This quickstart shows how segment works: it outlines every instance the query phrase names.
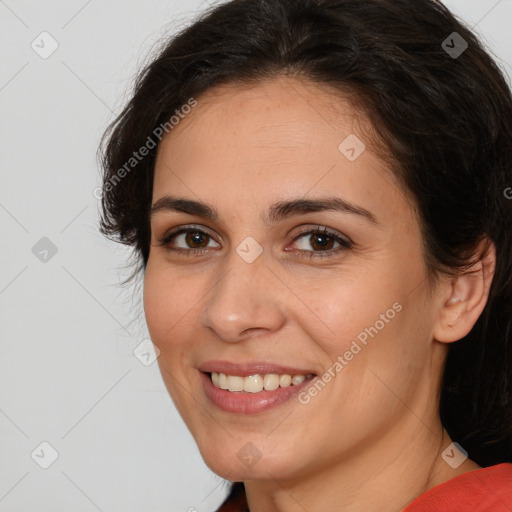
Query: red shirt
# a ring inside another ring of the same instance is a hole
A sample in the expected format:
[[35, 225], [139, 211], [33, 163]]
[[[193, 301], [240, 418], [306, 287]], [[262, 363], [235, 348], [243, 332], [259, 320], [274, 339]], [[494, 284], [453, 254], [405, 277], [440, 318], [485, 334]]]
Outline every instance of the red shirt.
[[458, 476], [427, 491], [417, 498], [405, 508], [402, 512], [429, 512], [433, 511], [440, 512], [512, 512], [512, 463], [503, 463], [497, 465], [468, 472]]
[[[503, 463], [462, 474], [425, 492], [408, 505], [402, 512], [512, 512], [512, 463]], [[245, 491], [242, 483], [236, 482], [230, 495], [216, 512], [249, 512], [245, 495]]]

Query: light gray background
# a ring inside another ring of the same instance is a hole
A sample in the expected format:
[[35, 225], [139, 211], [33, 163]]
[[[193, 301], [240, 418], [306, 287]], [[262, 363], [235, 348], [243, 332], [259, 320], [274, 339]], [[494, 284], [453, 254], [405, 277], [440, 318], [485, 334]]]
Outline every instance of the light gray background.
[[[203, 512], [215, 510], [226, 494], [226, 483], [206, 468], [194, 443], [167, 394], [156, 363], [146, 367], [132, 352], [147, 336], [139, 288], [124, 289], [119, 285], [126, 272], [120, 272], [128, 251], [102, 239], [97, 230], [98, 201], [93, 192], [100, 182], [95, 154], [101, 133], [126, 102], [134, 73], [159, 37], [176, 31], [208, 4], [205, 0], [171, 1], [74, 0], [68, 1], [0, 0], [0, 234], [0, 512], [42, 511], [105, 512]], [[446, 4], [480, 34], [508, 75], [512, 77], [512, 0], [449, 0]], [[41, 46], [39, 34], [46, 30], [58, 43], [58, 48], [49, 58], [42, 59], [31, 47], [32, 40]], [[37, 258], [31, 249], [45, 236], [57, 247], [56, 255], [40, 253]], [[51, 462], [51, 450], [41, 442], [47, 441], [59, 456], [46, 470], [39, 465]]]

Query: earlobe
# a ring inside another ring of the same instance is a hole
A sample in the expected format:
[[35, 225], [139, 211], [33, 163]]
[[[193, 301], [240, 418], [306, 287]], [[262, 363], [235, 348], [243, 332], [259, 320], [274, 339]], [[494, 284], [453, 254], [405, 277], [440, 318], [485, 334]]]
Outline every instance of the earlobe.
[[444, 298], [433, 334], [435, 340], [446, 343], [457, 341], [467, 335], [471, 330], [481, 314], [487, 302], [490, 288], [494, 274], [496, 261], [494, 244], [487, 238], [479, 246], [478, 250], [482, 250], [482, 244], [488, 242], [488, 246], [482, 257], [466, 272], [452, 279], [446, 284], [444, 297], [448, 293], [448, 299]]

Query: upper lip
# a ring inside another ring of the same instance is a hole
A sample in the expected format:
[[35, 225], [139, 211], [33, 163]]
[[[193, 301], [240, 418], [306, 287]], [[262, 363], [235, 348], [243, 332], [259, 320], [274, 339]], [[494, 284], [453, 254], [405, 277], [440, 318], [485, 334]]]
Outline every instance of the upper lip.
[[240, 363], [236, 363], [222, 360], [213, 360], [202, 363], [198, 368], [199, 370], [206, 373], [211, 372], [221, 373], [229, 375], [241, 376], [243, 377], [258, 374], [279, 374], [302, 375], [316, 374], [312, 370], [260, 361]]

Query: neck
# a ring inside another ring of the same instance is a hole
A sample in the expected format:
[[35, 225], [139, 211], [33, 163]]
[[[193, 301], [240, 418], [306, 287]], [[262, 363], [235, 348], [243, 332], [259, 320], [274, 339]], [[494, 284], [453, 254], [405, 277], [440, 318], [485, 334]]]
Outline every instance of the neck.
[[248, 504], [251, 512], [303, 512], [307, 510], [336, 510], [342, 512], [366, 512], [373, 509], [382, 512], [399, 512], [417, 497], [430, 489], [463, 473], [481, 468], [468, 458], [458, 469], [453, 469], [441, 458], [441, 453], [452, 442], [437, 416], [429, 424], [408, 412], [403, 429], [394, 429], [388, 436], [373, 440], [365, 440], [364, 453], [359, 452], [320, 469], [297, 478], [282, 479], [271, 476], [265, 480], [248, 480], [244, 481]]

